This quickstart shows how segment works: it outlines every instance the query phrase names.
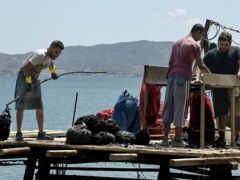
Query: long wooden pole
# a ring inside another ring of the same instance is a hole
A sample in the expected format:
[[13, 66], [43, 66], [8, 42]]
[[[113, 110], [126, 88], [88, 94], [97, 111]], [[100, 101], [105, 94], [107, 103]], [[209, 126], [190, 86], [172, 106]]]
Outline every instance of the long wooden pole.
[[208, 34], [207, 34], [212, 21], [208, 19], [207, 18], [205, 23], [203, 37], [201, 44], [202, 48], [204, 49], [204, 53], [207, 53], [209, 49], [208, 36]]

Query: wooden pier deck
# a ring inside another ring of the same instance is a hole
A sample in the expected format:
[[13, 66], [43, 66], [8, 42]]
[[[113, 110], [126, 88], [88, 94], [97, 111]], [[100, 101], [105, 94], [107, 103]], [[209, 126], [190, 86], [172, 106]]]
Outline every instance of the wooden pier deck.
[[[134, 169], [134, 171], [155, 171], [159, 172], [158, 179], [171, 179], [177, 177], [195, 179], [215, 179], [227, 177], [233, 179], [238, 177], [232, 177], [231, 170], [238, 169], [238, 165], [240, 161], [240, 149], [236, 147], [237, 148], [228, 147], [224, 149], [214, 149], [209, 147], [203, 148], [182, 148], [164, 147], [160, 146], [160, 141], [155, 140], [150, 142], [150, 144], [146, 146], [138, 145], [122, 145], [118, 144], [100, 145], [71, 145], [65, 144], [65, 131], [48, 131], [48, 134], [55, 136], [54, 141], [37, 141], [36, 139], [37, 131], [28, 131], [23, 133], [25, 142], [17, 142], [13, 139], [15, 132], [11, 133], [9, 139], [5, 141], [0, 141], [0, 159], [22, 158], [26, 158], [26, 164], [24, 180], [33, 179], [37, 171], [38, 179], [50, 178], [53, 179], [101, 179], [100, 177], [87, 177], [72, 175], [60, 174], [51, 174], [49, 170], [55, 169], [67, 171], [76, 170], [85, 170], [83, 171], [93, 170], [97, 171], [97, 168], [93, 169], [85, 167], [69, 167], [66, 165], [72, 164], [70, 165], [98, 162], [124, 162], [146, 164], [160, 165], [160, 169]], [[172, 168], [187, 171], [193, 174], [187, 174], [171, 173], [169, 168]], [[107, 171], [133, 171], [133, 169], [121, 168], [106, 168]], [[58, 164], [63, 164], [67, 166], [60, 167], [55, 165]], [[120, 177], [114, 179], [125, 179]], [[106, 177], [102, 179], [107, 179]]]

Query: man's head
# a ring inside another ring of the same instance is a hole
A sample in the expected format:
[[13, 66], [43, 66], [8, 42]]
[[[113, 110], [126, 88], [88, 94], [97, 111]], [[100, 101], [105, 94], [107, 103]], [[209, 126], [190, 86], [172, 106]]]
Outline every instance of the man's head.
[[228, 51], [231, 45], [232, 41], [232, 36], [229, 32], [225, 31], [224, 31], [219, 35], [218, 42], [218, 48], [220, 53], [224, 53]]
[[201, 40], [203, 36], [204, 28], [201, 24], [195, 24], [192, 28], [190, 32], [191, 33], [194, 40], [197, 41]]
[[59, 56], [64, 48], [64, 44], [60, 41], [58, 40], [54, 40], [56, 41], [53, 41], [50, 45], [48, 49], [48, 54], [50, 58], [54, 60], [58, 57], [59, 57]]

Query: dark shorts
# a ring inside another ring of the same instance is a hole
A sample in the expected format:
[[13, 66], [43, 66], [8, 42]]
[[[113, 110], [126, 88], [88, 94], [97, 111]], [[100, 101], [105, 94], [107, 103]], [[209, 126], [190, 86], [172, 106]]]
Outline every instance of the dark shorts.
[[228, 90], [226, 89], [213, 89], [212, 93], [213, 95], [213, 103], [215, 115], [215, 117], [219, 117], [221, 115], [227, 115], [229, 111], [229, 99]]
[[15, 109], [18, 110], [24, 110], [39, 109], [43, 109], [42, 98], [41, 91], [41, 87], [39, 81], [33, 82], [32, 87], [33, 85], [33, 89], [31, 92], [27, 92], [26, 90], [26, 86], [25, 77], [23, 71], [19, 71], [18, 74], [16, 82], [15, 93], [15, 98], [19, 96], [21, 97], [16, 100]]

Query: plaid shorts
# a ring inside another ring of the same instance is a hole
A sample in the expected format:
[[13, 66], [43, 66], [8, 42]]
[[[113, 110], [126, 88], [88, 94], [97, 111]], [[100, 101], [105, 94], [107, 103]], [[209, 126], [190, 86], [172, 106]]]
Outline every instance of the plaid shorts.
[[15, 98], [20, 97], [16, 100], [15, 109], [18, 110], [26, 110], [39, 109], [43, 109], [42, 99], [41, 88], [40, 82], [38, 81], [32, 83], [33, 89], [31, 92], [27, 92], [26, 89], [27, 85], [25, 81], [24, 71], [20, 70], [17, 77], [15, 91]]

